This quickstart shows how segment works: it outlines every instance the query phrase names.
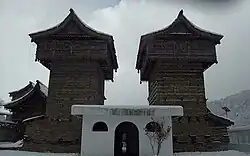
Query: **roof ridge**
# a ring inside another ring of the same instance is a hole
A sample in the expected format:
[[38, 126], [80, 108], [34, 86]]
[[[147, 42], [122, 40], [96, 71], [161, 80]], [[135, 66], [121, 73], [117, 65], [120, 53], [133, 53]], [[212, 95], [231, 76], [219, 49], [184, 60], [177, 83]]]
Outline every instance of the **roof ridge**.
[[209, 31], [199, 27], [189, 20], [184, 14], [183, 8], [178, 14], [176, 19], [170, 24], [169, 25], [164, 27], [161, 29], [156, 30], [145, 34], [141, 36], [141, 41], [144, 38], [146, 38], [151, 35], [160, 33], [170, 28], [172, 28], [170, 27], [174, 25], [172, 24], [176, 24], [179, 20], [184, 20], [184, 22], [187, 22], [192, 28], [193, 29], [200, 31], [200, 32], [209, 34], [209, 35], [218, 37], [219, 40], [223, 38], [223, 35]]
[[23, 122], [24, 122], [37, 119], [44, 117], [46, 116], [43, 114], [42, 115], [38, 115], [27, 118], [22, 121]]
[[39, 85], [39, 90], [46, 96], [48, 96], [48, 87], [40, 81], [38, 80], [36, 80], [38, 87]]
[[12, 94], [20, 91], [24, 89], [30, 85], [32, 85], [34, 88], [34, 85], [35, 83], [31, 81], [29, 81], [29, 83], [23, 87], [14, 91], [8, 93], [8, 94]]
[[58, 24], [57, 25], [47, 29], [39, 31], [32, 33], [29, 34], [29, 35], [31, 38], [33, 42], [35, 40], [33, 39], [40, 35], [37, 34], [40, 34], [45, 35], [41, 33], [47, 33], [49, 31], [55, 31], [55, 29], [56, 29], [62, 25], [66, 24], [65, 23], [66, 21], [66, 23], [71, 19], [75, 20], [77, 19], [80, 23], [81, 24], [85, 27], [91, 31], [93, 32], [91, 33], [95, 33], [99, 36], [102, 36], [102, 38], [110, 40], [111, 38], [113, 41], [113, 36], [109, 34], [99, 31], [91, 27], [81, 20], [72, 8], [69, 9], [70, 13], [62, 20], [64, 21], [62, 21]]

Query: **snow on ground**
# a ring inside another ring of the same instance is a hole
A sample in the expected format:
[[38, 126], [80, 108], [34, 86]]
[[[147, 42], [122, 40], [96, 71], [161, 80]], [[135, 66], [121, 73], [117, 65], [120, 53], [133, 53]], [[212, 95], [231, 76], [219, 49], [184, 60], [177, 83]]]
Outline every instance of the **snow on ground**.
[[66, 154], [65, 152], [65, 154], [63, 153], [64, 154], [60, 153], [45, 153], [31, 152], [19, 151], [5, 150], [1, 150], [0, 152], [0, 156], [79, 156], [79, 154], [69, 153]]
[[175, 156], [250, 156], [250, 154], [243, 153], [243, 152], [234, 151], [230, 150], [232, 151], [228, 151], [214, 152], [191, 152], [177, 153], [173, 155]]
[[[193, 152], [177, 153], [173, 155], [175, 156], [250, 156], [250, 154], [242, 153], [244, 152], [232, 151], [224, 151], [220, 152]], [[45, 153], [29, 152], [19, 151], [4, 150], [0, 151], [0, 156], [79, 156], [79, 154], [67, 153], [69, 154], [64, 153], [66, 154]]]

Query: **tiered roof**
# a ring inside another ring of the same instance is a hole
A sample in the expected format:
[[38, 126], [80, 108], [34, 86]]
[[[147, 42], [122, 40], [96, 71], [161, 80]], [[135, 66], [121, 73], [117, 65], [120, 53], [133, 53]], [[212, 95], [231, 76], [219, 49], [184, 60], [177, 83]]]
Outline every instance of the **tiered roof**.
[[23, 94], [20, 92], [22, 92], [29, 87], [28, 91], [20, 97], [19, 98], [4, 104], [4, 107], [8, 109], [12, 108], [20, 104], [28, 99], [36, 92], [40, 93], [44, 98], [47, 98], [48, 94], [48, 90], [47, 86], [46, 86], [38, 80], [37, 79], [36, 84], [32, 82], [31, 82], [26, 86], [23, 88], [13, 92], [9, 93], [10, 95], [14, 93], [18, 93]]
[[[79, 38], [93, 38], [107, 41], [108, 48], [108, 52], [110, 57], [112, 68], [115, 70], [119, 69], [118, 68], [117, 58], [115, 49], [113, 36], [110, 35], [99, 31], [95, 30], [82, 21], [76, 14], [74, 10], [71, 7], [70, 12], [70, 13], [62, 22], [55, 26], [51, 28], [41, 31], [34, 33], [29, 34], [30, 38], [31, 36], [31, 41], [37, 43], [37, 41], [44, 38], [51, 37], [58, 34], [72, 22], [76, 23], [76, 25], [80, 28], [80, 32], [70, 32], [67, 37]], [[64, 34], [64, 35], [60, 37], [65, 37], [66, 34]]]
[[208, 31], [198, 27], [185, 17], [183, 13], [183, 10], [181, 10], [178, 15], [176, 19], [168, 26], [160, 30], [154, 31], [141, 36], [138, 53], [137, 58], [136, 67], [137, 71], [141, 69], [142, 61], [142, 57], [146, 51], [145, 50], [147, 44], [148, 44], [156, 37], [163, 35], [166, 37], [172, 38], [181, 37], [193, 37], [201, 39], [205, 39], [213, 41], [216, 44], [220, 44], [220, 40], [224, 37], [222, 35]]

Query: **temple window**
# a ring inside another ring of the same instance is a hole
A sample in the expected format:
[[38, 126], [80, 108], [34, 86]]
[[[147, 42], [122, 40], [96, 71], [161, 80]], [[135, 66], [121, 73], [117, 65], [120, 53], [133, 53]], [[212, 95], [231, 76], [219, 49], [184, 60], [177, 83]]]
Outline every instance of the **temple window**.
[[102, 122], [96, 122], [93, 126], [92, 131], [100, 131], [98, 132], [103, 131], [108, 131], [108, 127], [106, 123]]

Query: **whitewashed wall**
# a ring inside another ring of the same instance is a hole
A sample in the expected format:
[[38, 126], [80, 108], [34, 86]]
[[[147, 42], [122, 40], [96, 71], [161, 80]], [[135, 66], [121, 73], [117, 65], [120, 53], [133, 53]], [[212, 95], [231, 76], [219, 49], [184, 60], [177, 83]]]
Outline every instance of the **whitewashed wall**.
[[[96, 156], [100, 155], [105, 156], [113, 156], [114, 154], [114, 136], [116, 127], [121, 123], [125, 121], [131, 122], [135, 124], [137, 127], [139, 131], [139, 152], [140, 156], [152, 156], [152, 150], [149, 141], [148, 137], [145, 134], [144, 128], [148, 123], [152, 121], [149, 117], [145, 116], [141, 117], [135, 116], [137, 117], [129, 116], [93, 116], [89, 115], [83, 117], [83, 121], [82, 143], [82, 153], [86, 156]], [[173, 152], [172, 137], [172, 130], [168, 139], [163, 142], [161, 151], [160, 156], [171, 156]], [[95, 123], [99, 121], [104, 121], [108, 126], [108, 132], [92, 132], [92, 128], [94, 124]], [[169, 117], [165, 117], [165, 122], [166, 128], [173, 125], [171, 125], [171, 118]]]

